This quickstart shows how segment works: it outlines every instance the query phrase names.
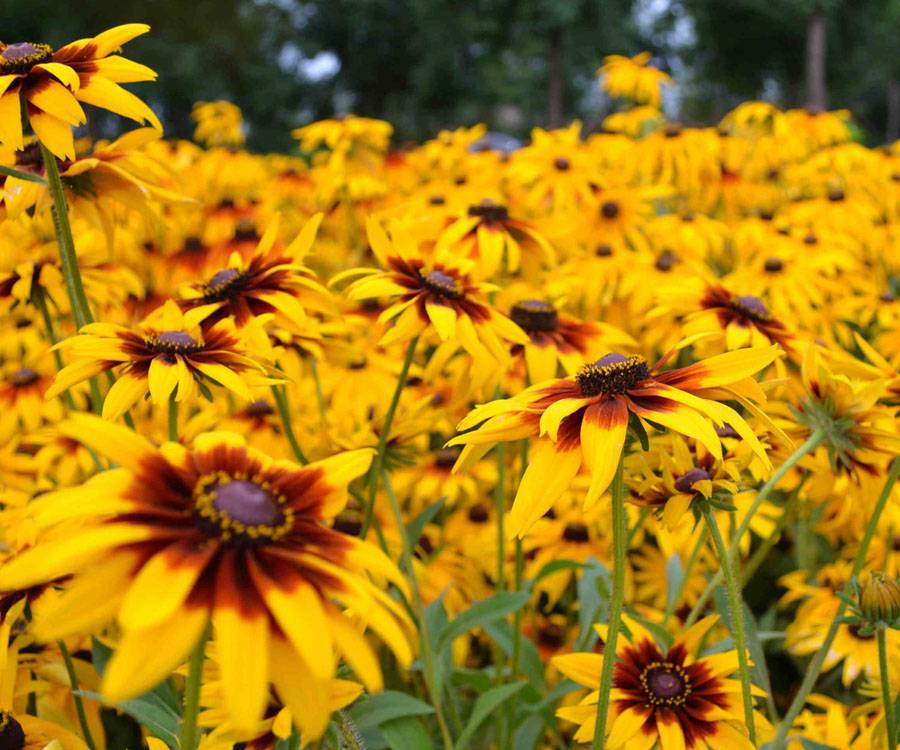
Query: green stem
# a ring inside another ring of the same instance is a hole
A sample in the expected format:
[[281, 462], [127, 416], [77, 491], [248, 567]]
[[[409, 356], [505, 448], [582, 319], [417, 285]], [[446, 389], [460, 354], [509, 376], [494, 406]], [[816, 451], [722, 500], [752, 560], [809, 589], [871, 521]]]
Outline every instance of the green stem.
[[168, 439], [172, 442], [178, 442], [179, 438], [178, 429], [178, 403], [176, 400], [176, 393], [174, 390], [170, 395], [168, 406]]
[[381, 468], [381, 475], [389, 502], [401, 539], [401, 562], [409, 577], [413, 610], [419, 622], [420, 650], [424, 678], [440, 729], [445, 750], [451, 750], [453, 743], [443, 712], [441, 693], [437, 686], [432, 649], [432, 643], [420, 590], [412, 561], [412, 550], [402, 512], [387, 471]]
[[886, 631], [884, 627], [879, 627], [877, 631], [877, 641], [879, 657], [880, 680], [885, 714], [885, 727], [887, 740], [887, 750], [894, 750], [897, 740], [893, 702], [889, 677], [889, 669], [886, 639]]
[[206, 643], [209, 637], [209, 627], [207, 627], [191, 654], [188, 667], [188, 673], [184, 692], [180, 750], [194, 750], [198, 739], [197, 722], [199, 711], [199, 701]]
[[336, 720], [343, 746], [350, 750], [364, 750], [364, 744], [357, 730], [349, 716], [345, 711], [338, 711], [336, 715]]
[[312, 355], [309, 360], [311, 373], [313, 378], [319, 413], [321, 423], [324, 428], [327, 424], [327, 406], [322, 386], [317, 361]]
[[698, 559], [707, 541], [709, 532], [707, 528], [703, 527], [692, 550], [684, 570], [677, 590], [670, 598], [667, 604], [664, 615], [663, 626], [666, 626], [674, 611], [689, 581], [691, 575]]
[[62, 270], [76, 325], [79, 329], [83, 326], [92, 322], [93, 318], [85, 292], [78, 264], [74, 241], [69, 220], [63, 185], [60, 176], [56, 159], [43, 143], [39, 141], [42, 156], [44, 163], [49, 191], [53, 201], [53, 216], [60, 256]]
[[309, 463], [300, 445], [293, 428], [288, 400], [285, 392], [280, 389], [278, 385], [272, 384], [271, 389], [282, 423], [288, 442], [295, 458], [299, 463], [304, 465]]
[[386, 449], [395, 414], [405, 385], [418, 341], [418, 336], [410, 340], [393, 395], [384, 419], [377, 445], [376, 452], [369, 474], [369, 495], [364, 520], [359, 537], [364, 539], [373, 521], [375, 503], [379, 479], [384, 463]]
[[288, 750], [299, 750], [301, 742], [300, 732], [294, 730], [290, 736], [288, 742]]
[[775, 737], [771, 743], [772, 750], [785, 750], [787, 736], [796, 718], [804, 707], [806, 699], [813, 688], [839, 629], [851, 591], [849, 582], [859, 577], [866, 560], [866, 556], [880, 518], [889, 499], [894, 485], [900, 473], [900, 459], [894, 458], [883, 488], [872, 514], [869, 519], [856, 555], [850, 577], [844, 587], [843, 592], [845, 596], [841, 600], [830, 626], [820, 647], [809, 664], [803, 680], [785, 716], [779, 725]]
[[730, 557], [716, 519], [708, 503], [702, 502], [701, 507], [724, 574], [729, 609], [731, 610], [731, 623], [734, 642], [737, 652], [743, 699], [745, 723], [748, 729], [750, 741], [756, 747], [756, 732], [753, 711], [751, 684], [747, 655], [742, 600], [733, 562]]
[[593, 750], [601, 750], [605, 747], [607, 718], [609, 709], [613, 670], [616, 659], [616, 647], [621, 624], [621, 618], [624, 602], [626, 550], [628, 536], [626, 512], [624, 505], [624, 487], [623, 474], [624, 454], [619, 456], [617, 468], [611, 486], [613, 547], [614, 553], [612, 585], [608, 619], [608, 629], [600, 678], [595, 731], [592, 746]]
[[[817, 429], [809, 437], [772, 475], [760, 490], [741, 522], [731, 541], [728, 551], [729, 560], [736, 558], [739, 552], [741, 539], [748, 529], [757, 510], [768, 497], [778, 483], [799, 461], [802, 457], [816, 448], [825, 437], [825, 430]], [[690, 613], [684, 627], [688, 628], [696, 622], [717, 587], [722, 583], [723, 573], [720, 568], [711, 579]]]
[[495, 450], [497, 462], [497, 480], [494, 494], [496, 514], [497, 544], [497, 592], [506, 590], [506, 583], [505, 566], [506, 558], [504, 521], [505, 513], [506, 453], [505, 443], [499, 443]]
[[638, 518], [634, 526], [629, 531], [629, 535], [627, 545], [629, 549], [636, 536], [643, 526], [650, 513], [650, 507], [642, 507], [640, 509]]
[[777, 544], [781, 537], [781, 533], [790, 517], [799, 496], [799, 491], [804, 482], [802, 481], [788, 498], [783, 510], [772, 531], [759, 545], [741, 571], [740, 585], [742, 590], [752, 580], [757, 570], [767, 557], [772, 548]]
[[90, 730], [80, 690], [79, 681], [74, 667], [74, 663], [64, 641], [59, 640], [57, 644], [62, 656], [65, 667], [72, 691], [75, 707], [79, 722], [85, 742], [91, 750], [96, 750], [96, 746]]

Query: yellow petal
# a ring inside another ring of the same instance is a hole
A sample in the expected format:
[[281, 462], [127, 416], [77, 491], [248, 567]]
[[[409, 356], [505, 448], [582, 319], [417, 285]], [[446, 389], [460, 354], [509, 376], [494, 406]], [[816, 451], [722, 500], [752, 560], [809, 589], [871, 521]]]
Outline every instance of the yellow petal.
[[86, 121], [86, 117], [82, 108], [69, 89], [55, 80], [47, 78], [40, 86], [26, 92], [26, 98], [32, 105], [66, 123], [73, 125], [80, 125]]
[[554, 503], [568, 487], [580, 467], [582, 458], [578, 445], [572, 449], [558, 452], [553, 443], [546, 440], [540, 440], [534, 447], [525, 473], [522, 478], [508, 518], [508, 534], [523, 537], [531, 527]]
[[108, 392], [105, 398], [102, 410], [103, 419], [115, 420], [131, 408], [148, 390], [148, 384], [146, 379], [127, 372], [123, 372]]
[[156, 454], [156, 449], [147, 439], [130, 429], [123, 426], [111, 424], [97, 416], [89, 414], [74, 414], [60, 426], [60, 433], [92, 448], [121, 466], [134, 470], [141, 469], [146, 459]]
[[0, 98], [0, 143], [21, 151], [24, 147], [24, 142], [22, 128], [20, 99], [18, 89], [4, 93]]
[[74, 141], [70, 125], [64, 121], [50, 114], [42, 112], [31, 112], [29, 116], [29, 121], [37, 137], [57, 158], [75, 160], [75, 154]]
[[455, 311], [452, 307], [446, 305], [430, 302], [426, 302], [426, 311], [428, 316], [442, 340], [452, 339], [455, 335], [457, 315]]
[[155, 357], [151, 362], [148, 374], [148, 386], [152, 401], [156, 404], [162, 406], [167, 404], [171, 394], [176, 387], [179, 377], [179, 370], [176, 363], [171, 363], [162, 357]]
[[628, 411], [624, 401], [616, 398], [590, 406], [585, 412], [581, 427], [581, 446], [585, 462], [591, 472], [591, 482], [584, 500], [584, 508], [590, 508], [607, 489], [615, 474], [624, 445], [628, 423]]

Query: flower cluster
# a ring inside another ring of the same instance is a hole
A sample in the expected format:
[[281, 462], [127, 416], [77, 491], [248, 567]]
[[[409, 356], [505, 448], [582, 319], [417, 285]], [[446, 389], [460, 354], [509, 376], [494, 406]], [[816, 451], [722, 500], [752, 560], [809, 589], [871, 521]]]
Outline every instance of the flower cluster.
[[[38, 41], [0, 45], [0, 747], [113, 748], [113, 727], [142, 733], [151, 748], [400, 747], [562, 747], [573, 741], [611, 749], [873, 747], [896, 741], [900, 595], [900, 461], [900, 142], [874, 150], [852, 140], [848, 115], [744, 103], [712, 127], [687, 127], [662, 115], [659, 88], [673, 82], [644, 56], [608, 58], [599, 72], [606, 92], [624, 103], [597, 131], [536, 129], [518, 149], [497, 150], [482, 126], [445, 131], [422, 145], [393, 149], [389, 123], [350, 115], [299, 127], [294, 155], [245, 152], [241, 110], [226, 101], [197, 104], [195, 141], [163, 140], [150, 107], [118, 84], [152, 80], [156, 73], [115, 53], [147, 27], [132, 23], [54, 50]], [[73, 138], [84, 102], [150, 124], [110, 142]]]

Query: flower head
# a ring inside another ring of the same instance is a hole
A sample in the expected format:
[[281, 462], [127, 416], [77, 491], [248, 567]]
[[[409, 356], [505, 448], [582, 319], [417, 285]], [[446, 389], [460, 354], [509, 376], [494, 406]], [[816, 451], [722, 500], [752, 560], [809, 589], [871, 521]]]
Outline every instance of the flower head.
[[108, 30], [92, 38], [75, 41], [54, 51], [49, 45], [30, 42], [0, 44], [0, 142], [20, 150], [24, 148], [20, 101], [25, 103], [28, 120], [39, 140], [58, 158], [75, 159], [75, 150], [71, 128], [84, 123], [86, 118], [80, 103], [92, 104], [140, 122], [146, 122], [161, 130], [158, 118], [146, 104], [118, 84], [156, 79], [156, 74], [149, 68], [114, 54], [125, 43], [149, 31], [149, 26], [142, 24], [125, 24]]

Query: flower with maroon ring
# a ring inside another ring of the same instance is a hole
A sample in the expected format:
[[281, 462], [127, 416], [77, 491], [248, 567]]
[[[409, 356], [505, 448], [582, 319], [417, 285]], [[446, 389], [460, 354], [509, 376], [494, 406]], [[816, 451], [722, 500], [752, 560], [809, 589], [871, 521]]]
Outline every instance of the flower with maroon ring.
[[354, 276], [364, 276], [351, 283], [347, 295], [354, 300], [388, 297], [397, 300], [380, 314], [379, 322], [394, 320], [394, 326], [386, 332], [379, 343], [383, 346], [410, 340], [432, 327], [441, 341], [461, 346], [481, 365], [491, 365], [508, 360], [508, 351], [503, 342], [525, 344], [529, 339], [518, 326], [491, 307], [485, 295], [494, 288], [474, 280], [471, 274], [474, 261], [439, 253], [433, 258], [426, 258], [420, 252], [415, 240], [396, 226], [389, 239], [378, 220], [370, 219], [367, 226], [369, 242], [376, 257], [386, 270], [370, 269], [353, 269], [334, 277], [332, 284]]
[[728, 386], [752, 392], [746, 381], [777, 358], [777, 346], [728, 352], [677, 370], [658, 372], [665, 358], [651, 369], [643, 357], [611, 353], [583, 367], [572, 377], [550, 380], [531, 386], [512, 398], [493, 401], [476, 407], [458, 426], [458, 430], [467, 430], [481, 423], [479, 428], [459, 435], [448, 443], [465, 445], [456, 467], [461, 470], [480, 458], [498, 442], [534, 438], [529, 464], [522, 478], [508, 520], [509, 533], [521, 536], [546, 512], [571, 483], [583, 462], [592, 475], [584, 506], [591, 507], [609, 486], [624, 448], [630, 415], [696, 439], [718, 460], [723, 456], [715, 426], [730, 424], [768, 466], [764, 448], [746, 422], [734, 409], [714, 399], [735, 398]]
[[700, 309], [686, 316], [683, 331], [685, 336], [717, 333], [723, 336], [726, 349], [732, 350], [748, 346], [765, 346], [776, 343], [791, 353], [791, 343], [794, 337], [783, 323], [774, 317], [763, 300], [753, 295], [737, 295], [717, 283], [706, 287], [699, 300]]
[[201, 308], [182, 313], [174, 302], [170, 300], [138, 326], [137, 330], [106, 323], [93, 323], [83, 327], [78, 335], [65, 339], [58, 345], [71, 352], [76, 360], [61, 370], [45, 396], [52, 398], [75, 384], [101, 373], [117, 368], [117, 380], [107, 394], [103, 406], [103, 418], [117, 419], [148, 392], [155, 405], [166, 405], [173, 392], [178, 402], [193, 398], [198, 388], [198, 381], [205, 380], [224, 387], [247, 401], [252, 399], [251, 388], [279, 382], [268, 377], [263, 358], [250, 356], [242, 338], [231, 320], [226, 319], [202, 331], [199, 324], [206, 312]]
[[512, 348], [513, 355], [524, 354], [528, 374], [532, 382], [540, 382], [556, 376], [559, 362], [567, 374], [574, 374], [588, 356], [604, 342], [608, 345], [634, 345], [633, 340], [626, 334], [611, 325], [585, 322], [560, 312], [550, 303], [537, 299], [526, 299], [516, 302], [510, 309], [509, 317], [530, 337], [526, 345], [515, 344]]
[[465, 213], [450, 218], [450, 223], [438, 238], [437, 245], [439, 251], [477, 260], [476, 268], [481, 278], [490, 278], [502, 267], [505, 255], [505, 267], [511, 274], [519, 271], [523, 251], [535, 256], [543, 266], [548, 266], [555, 262], [555, 252], [543, 235], [529, 222], [510, 217], [508, 207], [486, 198], [480, 202], [469, 206]]
[[169, 442], [158, 448], [135, 432], [92, 415], [79, 414], [61, 426], [62, 433], [84, 443], [119, 467], [97, 475], [83, 485], [45, 494], [28, 505], [40, 542], [4, 563], [0, 576], [0, 591], [18, 590], [70, 575], [56, 597], [43, 597], [34, 604], [33, 633], [41, 642], [99, 630], [116, 619], [122, 634], [103, 676], [102, 693], [111, 702], [125, 701], [155, 687], [184, 661], [211, 622], [229, 718], [233, 728], [247, 731], [260, 720], [268, 703], [271, 684], [309, 741], [325, 731], [330, 711], [326, 697], [340, 654], [369, 690], [380, 690], [383, 678], [371, 645], [342, 609], [353, 609], [354, 621], [369, 627], [391, 648], [401, 665], [410, 664], [413, 625], [400, 604], [385, 592], [386, 581], [408, 594], [404, 577], [378, 547], [328, 528], [346, 503], [348, 483], [368, 470], [374, 450], [364, 449], [345, 452], [305, 466], [269, 458], [233, 433], [203, 433], [189, 447]]
[[[694, 625], [666, 651], [661, 650], [650, 633], [637, 622], [625, 616], [631, 639], [621, 638], [617, 644], [606, 746], [610, 749], [649, 750], [654, 747], [694, 750], [750, 750], [754, 747], [746, 733], [739, 682], [728, 677], [739, 669], [737, 652], [733, 650], [703, 656], [698, 652], [719, 617], [713, 614]], [[591, 742], [594, 736], [598, 685], [604, 656], [596, 653], [573, 653], [554, 657], [553, 663], [563, 675], [592, 690], [578, 705], [559, 709], [556, 715], [580, 725], [574, 738], [577, 742]], [[601, 638], [605, 636], [606, 626], [595, 626]], [[754, 688], [754, 694], [765, 695], [761, 690]]]
[[136, 96], [118, 84], [154, 80], [157, 74], [147, 67], [115, 54], [123, 44], [150, 30], [146, 24], [124, 24], [105, 31], [95, 37], [72, 42], [55, 51], [47, 44], [26, 41], [0, 45], [0, 143], [21, 151], [25, 146], [23, 131], [23, 110], [36, 136], [58, 159], [75, 159], [72, 128], [87, 121], [81, 103], [97, 106], [161, 130], [161, 124], [151, 109]]
[[279, 324], [293, 331], [309, 318], [305, 310], [310, 309], [320, 312], [334, 312], [335, 306], [327, 290], [314, 277], [312, 272], [300, 263], [313, 245], [323, 214], [317, 214], [309, 220], [292, 243], [286, 249], [276, 245], [279, 223], [277, 215], [271, 222], [250, 258], [245, 260], [239, 252], [232, 253], [226, 266], [213, 272], [205, 282], [185, 285], [179, 289], [179, 305], [185, 311], [201, 308], [207, 312], [202, 323], [207, 326], [231, 316], [238, 327], [243, 327], [256, 317], [267, 314], [274, 314]]

